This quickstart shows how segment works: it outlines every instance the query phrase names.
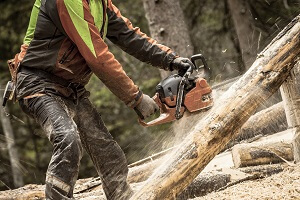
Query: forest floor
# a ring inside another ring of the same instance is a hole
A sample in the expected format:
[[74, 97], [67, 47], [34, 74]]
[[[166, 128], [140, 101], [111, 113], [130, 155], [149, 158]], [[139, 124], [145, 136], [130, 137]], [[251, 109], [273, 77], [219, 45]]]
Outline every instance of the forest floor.
[[240, 183], [227, 188], [224, 190], [217, 192], [213, 192], [203, 197], [195, 198], [195, 200], [256, 200], [292, 200], [290, 199], [296, 200], [300, 200], [300, 165], [296, 166], [290, 166], [282, 172], [263, 179], [251, 180]]
[[[211, 193], [207, 195], [202, 197], [194, 198], [194, 200], [252, 200], [292, 200], [300, 200], [300, 165], [296, 166], [289, 166], [285, 168], [285, 170], [277, 174], [261, 179], [245, 181], [241, 183], [231, 186], [221, 191]], [[44, 186], [40, 185], [28, 185], [24, 187], [14, 190], [0, 191], [0, 200], [15, 200], [44, 199]], [[75, 195], [75, 199], [92, 200], [105, 199], [101, 190], [97, 189], [92, 191]], [[133, 184], [133, 189], [138, 190], [139, 186], [138, 184]], [[80, 183], [81, 181], [77, 182]]]
[[[300, 165], [288, 165], [285, 163], [280, 164], [284, 169], [282, 172], [263, 178], [253, 180], [249, 180], [234, 184], [220, 191], [213, 192], [201, 197], [196, 197], [192, 200], [268, 200], [300, 200]], [[12, 190], [0, 191], [0, 200], [29, 200], [36, 199], [34, 200], [44, 199], [44, 186], [40, 185], [30, 184], [18, 189]], [[76, 200], [105, 200], [102, 188], [101, 186], [93, 187], [87, 190], [85, 189], [87, 184], [93, 182], [92, 178], [87, 179], [82, 179], [77, 181], [75, 188], [75, 192], [74, 196]], [[235, 170], [230, 151], [217, 155], [214, 160], [206, 166], [203, 172], [209, 172], [214, 171], [221, 172], [226, 169], [231, 169]], [[182, 124], [177, 126], [176, 130], [190, 129], [195, 123], [195, 119], [191, 118], [181, 119]], [[130, 185], [137, 192], [143, 183], [134, 183]], [[77, 191], [84, 191], [80, 193]]]

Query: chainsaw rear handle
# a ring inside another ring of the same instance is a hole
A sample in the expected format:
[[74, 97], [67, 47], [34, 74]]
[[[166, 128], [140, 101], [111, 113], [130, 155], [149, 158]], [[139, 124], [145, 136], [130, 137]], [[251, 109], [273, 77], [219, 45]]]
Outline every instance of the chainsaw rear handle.
[[197, 66], [195, 61], [200, 59], [202, 62], [204, 70], [205, 77], [202, 78], [205, 78], [208, 82], [209, 80], [211, 75], [211, 71], [210, 68], [209, 68], [205, 58], [202, 54], [198, 54], [191, 56], [191, 61], [195, 67], [197, 69], [201, 68]]

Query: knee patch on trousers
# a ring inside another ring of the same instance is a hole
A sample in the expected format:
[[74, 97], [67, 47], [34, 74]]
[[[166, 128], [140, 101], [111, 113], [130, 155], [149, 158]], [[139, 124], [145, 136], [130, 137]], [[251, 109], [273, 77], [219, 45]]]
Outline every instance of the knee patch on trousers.
[[65, 195], [69, 194], [71, 189], [71, 186], [58, 178], [52, 175], [48, 174], [47, 173], [46, 180], [46, 184], [49, 184], [63, 191], [64, 193], [65, 191]]

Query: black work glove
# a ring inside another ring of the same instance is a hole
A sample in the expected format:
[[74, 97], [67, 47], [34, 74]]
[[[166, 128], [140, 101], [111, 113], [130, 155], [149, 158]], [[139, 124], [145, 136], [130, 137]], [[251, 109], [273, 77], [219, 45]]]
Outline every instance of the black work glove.
[[179, 74], [181, 75], [185, 74], [185, 73], [191, 65], [192, 67], [193, 65], [193, 63], [189, 60], [191, 59], [180, 57], [176, 58], [171, 62], [171, 69], [174, 70], [178, 70]]
[[143, 94], [141, 102], [134, 108], [135, 111], [139, 117], [139, 118], [143, 120], [155, 113], [159, 108], [157, 104], [152, 98], [147, 95]]

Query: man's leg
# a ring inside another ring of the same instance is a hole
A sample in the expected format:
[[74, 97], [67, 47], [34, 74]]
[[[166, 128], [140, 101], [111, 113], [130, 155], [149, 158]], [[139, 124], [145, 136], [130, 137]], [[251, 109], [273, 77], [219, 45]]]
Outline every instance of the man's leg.
[[21, 101], [20, 104], [24, 111], [34, 117], [40, 125], [41, 125], [53, 147], [53, 152], [51, 160], [48, 167], [46, 178], [46, 199], [56, 200], [67, 199], [71, 199], [73, 195], [73, 188], [78, 176], [79, 167], [79, 163], [82, 156], [82, 150], [80, 138], [77, 129], [76, 125], [72, 119], [68, 110], [67, 101], [59, 97], [55, 97], [46, 95], [44, 96]]
[[127, 177], [128, 171], [127, 162], [124, 153], [120, 147], [112, 137], [106, 127], [102, 120], [100, 115], [87, 98], [80, 99], [77, 107], [75, 120], [79, 130], [82, 143], [84, 147], [90, 156], [102, 181], [103, 189], [105, 193], [108, 200], [123, 200], [128, 199], [132, 195], [132, 191], [127, 181]]

